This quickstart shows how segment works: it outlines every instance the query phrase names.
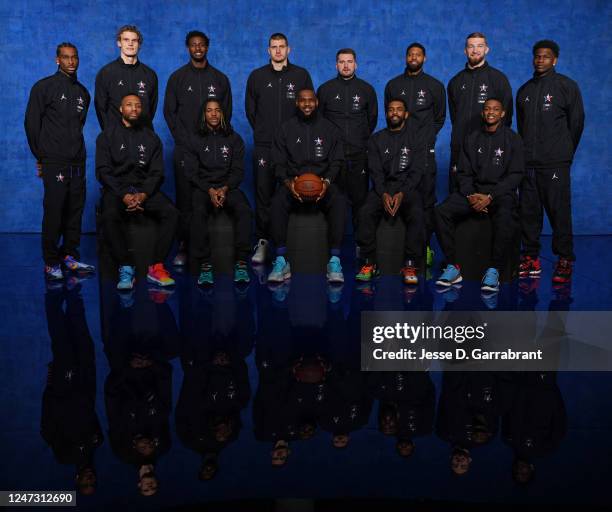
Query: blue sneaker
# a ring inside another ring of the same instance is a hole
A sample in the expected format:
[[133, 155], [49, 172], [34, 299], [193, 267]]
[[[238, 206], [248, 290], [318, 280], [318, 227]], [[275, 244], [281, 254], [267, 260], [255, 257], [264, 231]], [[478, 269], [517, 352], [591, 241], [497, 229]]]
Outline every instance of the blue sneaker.
[[340, 302], [342, 295], [343, 285], [333, 285], [329, 284], [327, 289], [328, 299], [331, 304], [336, 304]]
[[268, 283], [281, 283], [290, 278], [291, 274], [290, 265], [283, 256], [277, 256], [274, 261], [272, 270], [268, 276]]
[[483, 291], [481, 294], [481, 298], [486, 307], [490, 310], [496, 309], [498, 304], [498, 291]]
[[60, 265], [46, 265], [44, 270], [46, 279], [50, 281], [61, 280], [65, 277], [64, 276]]
[[198, 285], [214, 285], [214, 278], [212, 265], [208, 263], [203, 263], [201, 266], [201, 270], [197, 281]]
[[341, 264], [340, 259], [336, 256], [332, 256], [329, 261], [327, 265], [327, 281], [330, 283], [344, 283], [344, 278]]
[[117, 290], [130, 290], [133, 288], [135, 280], [135, 267], [126, 265], [119, 267], [119, 280], [117, 286]]
[[289, 293], [290, 289], [290, 282], [286, 281], [281, 284], [272, 286], [273, 285], [269, 285], [268, 288], [272, 293], [272, 297], [276, 304], [281, 304], [285, 302]]
[[244, 261], [238, 261], [234, 267], [234, 282], [239, 283], [250, 283], [250, 276], [249, 278], [247, 263]]
[[491, 267], [487, 269], [481, 283], [481, 290], [486, 291], [497, 292], [499, 289], [499, 273], [497, 269]]
[[67, 255], [64, 258], [63, 263], [65, 268], [73, 272], [86, 273], [95, 273], [95, 266], [91, 265], [76, 260], [73, 256]]
[[436, 282], [436, 285], [447, 287], [449, 287], [455, 284], [460, 283], [463, 279], [461, 275], [460, 270], [458, 266], [449, 264], [444, 270], [439, 278]]

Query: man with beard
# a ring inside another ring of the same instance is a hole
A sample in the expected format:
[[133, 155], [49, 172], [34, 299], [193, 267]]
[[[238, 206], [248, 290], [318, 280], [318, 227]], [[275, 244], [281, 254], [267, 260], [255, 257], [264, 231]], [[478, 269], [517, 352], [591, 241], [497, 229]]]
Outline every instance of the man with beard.
[[338, 50], [336, 58], [337, 77], [326, 82], [318, 89], [317, 96], [319, 100], [321, 114], [333, 123], [341, 131], [344, 149], [345, 164], [339, 174], [338, 185], [350, 201], [352, 206], [353, 228], [356, 233], [359, 210], [363, 204], [369, 190], [369, 178], [367, 170], [367, 142], [377, 123], [378, 111], [378, 104], [375, 90], [370, 84], [356, 76], [357, 63], [355, 50], [349, 48]]
[[559, 46], [553, 41], [544, 40], [536, 43], [533, 48], [534, 77], [528, 81], [519, 89], [516, 100], [518, 129], [525, 142], [527, 172], [521, 187], [520, 202], [523, 254], [519, 272], [520, 278], [539, 277], [541, 270], [539, 258], [540, 244], [539, 238], [542, 230], [544, 207], [549, 218], [553, 233], [552, 250], [559, 258], [554, 271], [553, 282], [558, 284], [569, 283], [572, 273], [572, 263], [575, 259], [573, 247], [570, 181], [570, 167], [584, 128], [584, 109], [581, 94], [576, 82], [564, 75], [556, 73], [555, 68], [559, 53]]
[[147, 281], [162, 286], [174, 285], [174, 281], [163, 265], [172, 244], [179, 214], [170, 201], [159, 189], [162, 183], [164, 174], [162, 144], [158, 136], [142, 122], [142, 104], [138, 94], [130, 93], [123, 97], [120, 107], [122, 121], [120, 125], [111, 124], [98, 137], [96, 144], [96, 174], [104, 189], [102, 197], [102, 223], [105, 235], [110, 245], [111, 254], [119, 265], [119, 282], [117, 286], [118, 290], [129, 290], [133, 289], [135, 270], [127, 244], [126, 221], [129, 217], [141, 213], [154, 218], [159, 222], [159, 226], [154, 256], [154, 264], [148, 267]]
[[178, 234], [179, 250], [173, 261], [174, 265], [181, 266], [186, 264], [187, 243], [189, 236], [192, 211], [192, 188], [186, 176], [192, 170], [186, 169], [184, 155], [189, 136], [198, 134], [200, 123], [199, 115], [206, 100], [215, 100], [219, 102], [228, 124], [231, 120], [232, 108], [232, 96], [230, 82], [226, 75], [211, 65], [207, 59], [210, 41], [207, 35], [199, 31], [191, 31], [186, 35], [185, 42], [191, 60], [171, 75], [167, 84], [164, 103], [164, 116], [175, 142], [174, 165], [176, 204], [181, 214]]
[[270, 238], [270, 212], [272, 197], [276, 187], [276, 181], [271, 163], [271, 150], [275, 134], [283, 123], [295, 115], [296, 92], [305, 89], [313, 89], [312, 80], [307, 70], [289, 62], [288, 57], [291, 50], [286, 35], [279, 33], [270, 35], [268, 51], [270, 62], [252, 72], [248, 78], [245, 96], [245, 109], [247, 118], [252, 128], [255, 146], [253, 153], [253, 168], [255, 193], [256, 237], [257, 241], [252, 259], [253, 264], [262, 264], [266, 261], [268, 242]]
[[[46, 278], [50, 280], [63, 280], [62, 263], [68, 271], [93, 272], [95, 267], [81, 262], [78, 249], [80, 242], [82, 214], [85, 203], [86, 189], [85, 161], [86, 155], [83, 130], [90, 102], [88, 90], [76, 79], [79, 60], [77, 48], [71, 43], [60, 43], [56, 50], [56, 62], [58, 69], [56, 73], [37, 82], [32, 88], [25, 115], [25, 129], [30, 148], [36, 159], [37, 177], [42, 178], [44, 189], [42, 235], [42, 248]], [[58, 242], [61, 237], [63, 248], [58, 248]]]
[[279, 186], [273, 197], [271, 211], [271, 225], [276, 254], [272, 270], [268, 277], [268, 282], [280, 284], [291, 277], [290, 265], [286, 258], [286, 240], [290, 211], [303, 201], [294, 188], [297, 177], [305, 173], [313, 173], [319, 176], [322, 182], [322, 191], [314, 204], [324, 212], [328, 223], [329, 243], [331, 256], [327, 266], [327, 278], [330, 283], [342, 283], [344, 278], [339, 257], [344, 231], [346, 208], [346, 201], [343, 194], [333, 182], [343, 164], [342, 144], [336, 127], [317, 112], [318, 101], [313, 89], [304, 89], [299, 91], [296, 103], [298, 110], [297, 115], [283, 124], [276, 136], [272, 150], [272, 159]]
[[505, 115], [504, 122], [505, 126], [511, 126], [513, 109], [512, 100], [512, 90], [507, 78], [502, 72], [489, 65], [486, 59], [489, 49], [485, 35], [477, 31], [467, 36], [464, 51], [468, 59], [464, 69], [455, 75], [448, 84], [449, 110], [452, 124], [451, 141], [451, 154], [449, 176], [449, 193], [455, 192], [458, 188], [457, 175], [457, 166], [464, 138], [471, 133], [481, 127], [481, 114], [483, 105], [488, 98], [495, 97], [502, 100]]
[[111, 124], [120, 125], [122, 117], [119, 108], [123, 97], [129, 92], [135, 91], [141, 100], [143, 120], [151, 129], [157, 106], [158, 96], [158, 79], [156, 73], [137, 58], [143, 42], [143, 36], [137, 27], [132, 25], [124, 25], [117, 31], [117, 45], [120, 50], [120, 57], [103, 67], [96, 75], [94, 104], [99, 123], [102, 130]]
[[490, 264], [482, 280], [481, 290], [495, 292], [499, 291], [499, 273], [508, 252], [517, 224], [517, 197], [516, 192], [523, 176], [524, 168], [523, 144], [521, 138], [504, 124], [505, 111], [501, 99], [489, 98], [485, 103], [481, 115], [485, 126], [466, 137], [458, 163], [459, 190], [453, 193], [440, 205], [435, 210], [438, 240], [446, 258], [447, 266], [435, 284], [448, 288], [462, 281], [460, 270], [455, 258], [455, 228], [458, 221], [472, 214], [488, 214], [492, 221], [493, 243]]
[[387, 127], [372, 136], [368, 145], [368, 160], [373, 186], [360, 213], [357, 241], [365, 261], [355, 278], [359, 281], [370, 281], [380, 274], [376, 264], [376, 231], [383, 213], [392, 219], [399, 212], [406, 226], [404, 246], [405, 265], [402, 272], [404, 283], [410, 285], [418, 284], [417, 270], [424, 248], [424, 213], [419, 187], [425, 168], [425, 141], [421, 139], [403, 98], [391, 98], [386, 108]]
[[426, 51], [424, 46], [417, 42], [413, 42], [406, 49], [406, 68], [404, 73], [390, 80], [385, 87], [385, 105], [392, 98], [400, 97], [405, 100], [408, 110], [415, 121], [421, 137], [426, 142], [426, 166], [421, 183], [420, 190], [425, 211], [425, 215], [427, 251], [427, 262], [429, 267], [433, 262], [433, 253], [429, 247], [429, 242], [435, 227], [435, 223], [433, 210], [436, 203], [436, 180], [437, 168], [435, 156], [435, 147], [437, 135], [443, 126], [446, 118], [446, 94], [444, 86], [441, 82], [423, 71], [423, 66], [426, 61]]
[[208, 223], [213, 210], [226, 210], [233, 218], [235, 229], [235, 257], [234, 282], [249, 282], [247, 260], [250, 250], [252, 214], [248, 201], [239, 187], [244, 175], [244, 143], [226, 119], [219, 101], [212, 99], [205, 102], [202, 114], [201, 126], [198, 135], [191, 135], [187, 143], [185, 158], [188, 178], [193, 189], [193, 218], [191, 224], [192, 257], [201, 265], [198, 284], [212, 285], [214, 281]]

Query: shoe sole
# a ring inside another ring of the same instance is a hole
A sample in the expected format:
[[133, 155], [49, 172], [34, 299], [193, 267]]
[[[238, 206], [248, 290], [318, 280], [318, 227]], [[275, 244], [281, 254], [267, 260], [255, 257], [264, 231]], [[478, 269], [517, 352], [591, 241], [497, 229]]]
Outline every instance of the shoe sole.
[[403, 283], [406, 285], [418, 285], [418, 279], [414, 280], [409, 280], [403, 279]]
[[344, 278], [334, 277], [333, 279], [328, 273], [326, 277], [328, 283], [332, 283], [343, 284], [344, 282]]
[[570, 282], [571, 282], [571, 277], [565, 278], [563, 278], [553, 277], [552, 280], [553, 283], [562, 284], [566, 284]]
[[491, 286], [487, 285], [483, 285], [482, 287], [481, 285], [481, 290], [483, 291], [498, 292], [499, 290], [499, 285], [496, 287]]
[[291, 274], [290, 272], [288, 273], [283, 275], [282, 278], [278, 279], [270, 279], [268, 276], [267, 282], [270, 283], [282, 283], [291, 278]]
[[198, 280], [197, 283], [200, 287], [201, 286], [205, 285], [210, 286], [214, 284], [214, 281], [202, 281]]
[[436, 281], [436, 285], [446, 287], [450, 287], [455, 284], [462, 282], [463, 280], [462, 276], [458, 276], [455, 280], [451, 281], [439, 281], [441, 280]]
[[163, 287], [174, 286], [175, 282], [174, 281], [170, 283], [165, 283], [161, 281], [147, 275], [147, 282]]

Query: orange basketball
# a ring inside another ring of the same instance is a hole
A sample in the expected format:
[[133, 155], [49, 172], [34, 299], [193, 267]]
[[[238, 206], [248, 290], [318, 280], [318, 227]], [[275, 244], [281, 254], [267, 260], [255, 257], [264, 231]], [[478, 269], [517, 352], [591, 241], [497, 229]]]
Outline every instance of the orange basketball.
[[323, 189], [323, 184], [320, 177], [312, 173], [306, 173], [299, 176], [295, 182], [294, 187], [299, 196], [305, 201], [313, 201], [320, 195]]

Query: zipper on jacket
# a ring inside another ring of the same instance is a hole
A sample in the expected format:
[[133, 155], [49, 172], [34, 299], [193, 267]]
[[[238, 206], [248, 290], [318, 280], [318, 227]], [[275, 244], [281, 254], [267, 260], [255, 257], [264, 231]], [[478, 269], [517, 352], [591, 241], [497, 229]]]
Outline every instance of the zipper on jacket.
[[534, 103], [534, 110], [533, 127], [534, 125], [533, 134], [533, 149], [532, 158], [535, 163], [536, 158], [537, 136], [538, 121], [537, 123], [539, 109], [538, 106], [540, 100], [542, 81], [542, 79], [538, 79], [538, 85], [536, 91], [536, 97]]

